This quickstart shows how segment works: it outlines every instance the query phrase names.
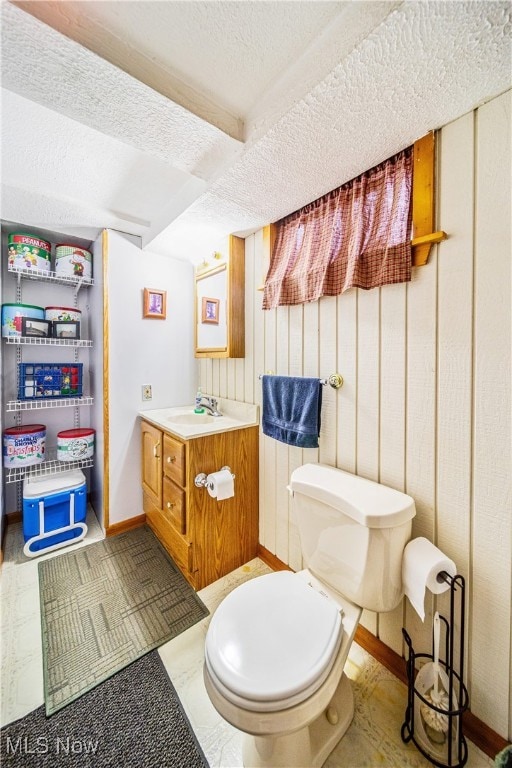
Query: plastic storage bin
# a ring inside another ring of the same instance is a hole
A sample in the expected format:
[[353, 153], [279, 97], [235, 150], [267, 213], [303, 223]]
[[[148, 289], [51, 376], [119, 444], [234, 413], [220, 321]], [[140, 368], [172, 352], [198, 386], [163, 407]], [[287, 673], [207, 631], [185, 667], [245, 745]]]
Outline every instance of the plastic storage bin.
[[86, 481], [82, 470], [72, 470], [45, 476], [29, 476], [25, 478], [23, 486], [23, 531], [25, 543], [24, 554], [30, 558], [47, 551], [63, 547], [82, 539], [87, 533], [86, 518]]
[[28, 400], [59, 397], [82, 397], [83, 387], [82, 383], [83, 375], [83, 364], [79, 363], [18, 363], [18, 400]]

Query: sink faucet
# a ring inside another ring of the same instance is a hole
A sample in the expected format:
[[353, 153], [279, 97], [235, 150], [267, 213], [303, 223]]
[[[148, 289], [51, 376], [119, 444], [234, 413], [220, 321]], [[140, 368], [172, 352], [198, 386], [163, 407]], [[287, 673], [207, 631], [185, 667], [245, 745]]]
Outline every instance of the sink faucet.
[[200, 406], [205, 408], [212, 416], [217, 417], [223, 416], [217, 409], [218, 402], [216, 398], [212, 397], [205, 397], [201, 399]]

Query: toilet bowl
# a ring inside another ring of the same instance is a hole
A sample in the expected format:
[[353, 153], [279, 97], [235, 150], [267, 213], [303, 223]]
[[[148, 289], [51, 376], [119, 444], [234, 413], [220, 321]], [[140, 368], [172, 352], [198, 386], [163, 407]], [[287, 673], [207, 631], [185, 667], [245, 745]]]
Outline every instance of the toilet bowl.
[[342, 672], [362, 610], [323, 584], [305, 569], [297, 574], [282, 571], [253, 579], [233, 591], [221, 604], [212, 618], [205, 646], [204, 682], [210, 699], [222, 717], [244, 733], [244, 766], [305, 767], [321, 766], [350, 723], [353, 715], [353, 698], [350, 684]]
[[291, 484], [306, 569], [297, 573], [282, 571], [255, 578], [239, 586], [224, 599], [211, 619], [205, 643], [204, 683], [211, 702], [223, 718], [244, 733], [243, 759], [245, 768], [319, 768], [349, 727], [354, 708], [352, 688], [343, 670], [363, 608], [391, 611], [401, 599], [401, 557], [410, 534], [414, 503], [410, 496], [324, 465], [305, 465], [292, 473]]

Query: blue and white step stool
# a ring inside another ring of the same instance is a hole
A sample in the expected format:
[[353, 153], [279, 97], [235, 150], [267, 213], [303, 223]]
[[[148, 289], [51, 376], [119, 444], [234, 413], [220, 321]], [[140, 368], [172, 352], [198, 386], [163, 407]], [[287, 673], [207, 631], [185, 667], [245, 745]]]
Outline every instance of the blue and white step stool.
[[64, 547], [83, 539], [87, 532], [86, 518], [87, 496], [85, 476], [81, 470], [62, 471], [54, 475], [30, 476], [25, 477], [23, 487], [23, 531], [25, 543], [23, 551], [26, 556], [34, 557], [52, 550]]

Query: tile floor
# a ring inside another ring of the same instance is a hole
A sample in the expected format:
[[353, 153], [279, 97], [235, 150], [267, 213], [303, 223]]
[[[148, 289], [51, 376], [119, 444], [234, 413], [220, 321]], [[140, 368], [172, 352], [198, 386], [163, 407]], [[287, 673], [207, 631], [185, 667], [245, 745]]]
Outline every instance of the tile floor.
[[[37, 563], [43, 558], [48, 558], [69, 550], [62, 550], [29, 560], [23, 557], [21, 523], [8, 527], [0, 584], [1, 658], [1, 725], [6, 724], [25, 715], [43, 703], [43, 684]], [[353, 721], [345, 736], [324, 764], [324, 768], [420, 768], [432, 765], [417, 751], [413, 744], [404, 745], [399, 737], [406, 704], [406, 687], [357, 645], [353, 644], [345, 670], [354, 685], [355, 713]], [[210, 616], [161, 647], [159, 651], [211, 768], [241, 768], [242, 734], [223, 720], [212, 706], [204, 688], [202, 673], [204, 640]], [[270, 571], [262, 561], [255, 559], [198, 593], [212, 613], [226, 594], [239, 584]], [[468, 768], [491, 768], [494, 762], [469, 742]], [[89, 512], [87, 520], [89, 530], [87, 538], [73, 547], [83, 546], [102, 538], [102, 533], [93, 514]]]

